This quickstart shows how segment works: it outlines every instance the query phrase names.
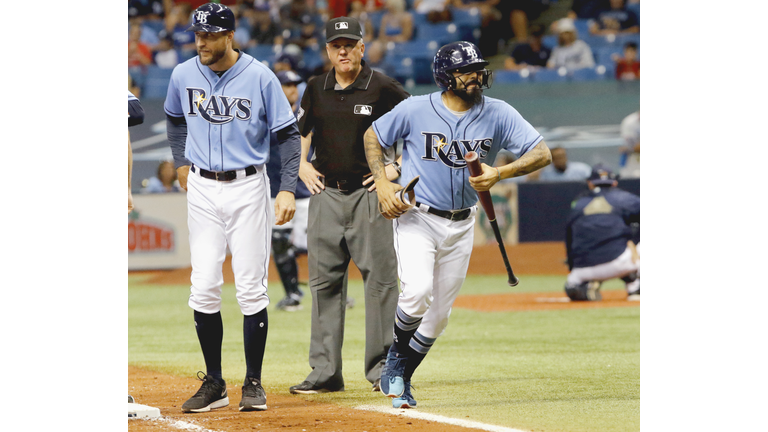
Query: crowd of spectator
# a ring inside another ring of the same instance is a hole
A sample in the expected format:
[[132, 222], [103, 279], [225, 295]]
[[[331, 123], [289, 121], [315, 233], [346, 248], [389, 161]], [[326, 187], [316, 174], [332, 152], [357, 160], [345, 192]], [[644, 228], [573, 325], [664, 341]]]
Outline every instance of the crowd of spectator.
[[[357, 18], [364, 26], [364, 41], [373, 52], [375, 66], [382, 71], [395, 73], [397, 68], [388, 61], [389, 55], [398, 49], [398, 45], [412, 41], [419, 30], [419, 22], [447, 23], [463, 10], [479, 16], [479, 32], [475, 32], [476, 42], [486, 58], [502, 53], [506, 58], [505, 67], [510, 70], [529, 68], [576, 69], [594, 67], [596, 54], [583, 37], [639, 33], [639, 17], [631, 5], [638, 5], [640, 0], [573, 0], [567, 15], [547, 26], [532, 22], [550, 7], [550, 0], [525, 0], [515, 1], [493, 0], [220, 0], [235, 12], [238, 24], [235, 36], [236, 48], [246, 50], [262, 47], [271, 47], [270, 67], [279, 69], [278, 60], [285, 62], [304, 79], [328, 69], [329, 64], [324, 48], [323, 23], [333, 17], [345, 15]], [[129, 75], [139, 92], [148, 66], [171, 69], [177, 64], [195, 56], [194, 33], [186, 31], [190, 24], [192, 11], [206, 1], [202, 0], [129, 0]], [[639, 48], [636, 41], [626, 45], [623, 56], [613, 53], [615, 78], [624, 80], [639, 79]], [[574, 23], [588, 21], [587, 31], [578, 31]], [[556, 36], [556, 43], [544, 41], [544, 35]], [[309, 49], [313, 54], [311, 62], [303, 58]]]

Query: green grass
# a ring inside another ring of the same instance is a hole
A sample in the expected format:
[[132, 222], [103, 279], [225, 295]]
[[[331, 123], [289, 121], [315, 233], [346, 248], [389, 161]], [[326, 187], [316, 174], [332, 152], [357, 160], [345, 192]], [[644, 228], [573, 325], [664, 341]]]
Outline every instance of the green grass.
[[[421, 411], [522, 429], [541, 431], [636, 431], [640, 429], [640, 308], [631, 307], [552, 311], [506, 312], [480, 312], [455, 308], [446, 332], [434, 346], [414, 377], [415, 394]], [[129, 364], [189, 378], [205, 367], [192, 322], [192, 311], [187, 305], [189, 285], [162, 286], [143, 284], [143, 276], [129, 276]], [[288, 394], [288, 387], [302, 381], [309, 372], [308, 355], [310, 325], [310, 302], [305, 300], [305, 310], [293, 313], [273, 311], [274, 305], [283, 295], [281, 284], [270, 285], [269, 334], [263, 372], [264, 384], [268, 392]], [[350, 281], [349, 291], [357, 305], [347, 312], [344, 351], [344, 370], [347, 392], [303, 397], [348, 406], [367, 404], [389, 406], [390, 400], [370, 391], [370, 385], [363, 377], [364, 315], [362, 282]], [[234, 297], [234, 285], [225, 285], [222, 315], [224, 322], [223, 365], [224, 377], [231, 384], [242, 382], [245, 370], [242, 340], [242, 315]], [[462, 289], [462, 294], [562, 291], [564, 276], [522, 276], [519, 287], [507, 288], [504, 277], [470, 276]], [[603, 290], [622, 289], [621, 282], [604, 283]]]

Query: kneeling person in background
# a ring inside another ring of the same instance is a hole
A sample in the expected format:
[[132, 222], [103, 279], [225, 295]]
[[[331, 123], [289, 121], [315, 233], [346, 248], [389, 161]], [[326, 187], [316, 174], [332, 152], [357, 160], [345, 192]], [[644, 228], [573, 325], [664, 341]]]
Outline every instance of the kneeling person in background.
[[640, 198], [636, 195], [617, 188], [616, 177], [610, 169], [600, 164], [594, 167], [588, 181], [589, 191], [577, 197], [572, 204], [572, 210], [568, 218], [566, 232], [566, 247], [570, 272], [567, 278], [565, 289], [567, 295], [573, 301], [597, 301], [602, 299], [599, 289], [602, 281], [620, 277], [626, 284], [628, 300], [639, 300], [640, 288], [640, 272], [639, 237], [633, 233], [633, 226], [639, 227], [640, 211]]

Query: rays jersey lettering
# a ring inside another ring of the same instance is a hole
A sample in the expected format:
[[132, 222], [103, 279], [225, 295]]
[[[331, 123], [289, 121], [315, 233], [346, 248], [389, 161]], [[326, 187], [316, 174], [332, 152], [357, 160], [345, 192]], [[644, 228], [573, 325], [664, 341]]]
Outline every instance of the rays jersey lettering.
[[246, 98], [233, 97], [221, 95], [212, 95], [206, 98], [206, 93], [204, 89], [187, 87], [188, 99], [189, 103], [187, 115], [193, 117], [199, 115], [209, 123], [219, 125], [228, 123], [236, 118], [240, 120], [249, 120], [251, 116], [251, 100]]
[[444, 134], [437, 132], [422, 132], [421, 135], [424, 136], [424, 154], [421, 158], [422, 160], [433, 161], [439, 160], [448, 167], [456, 169], [461, 169], [467, 166], [464, 156], [467, 152], [474, 151], [478, 153], [480, 159], [485, 159], [493, 144], [493, 138], [484, 138], [469, 140], [452, 140], [449, 145]]

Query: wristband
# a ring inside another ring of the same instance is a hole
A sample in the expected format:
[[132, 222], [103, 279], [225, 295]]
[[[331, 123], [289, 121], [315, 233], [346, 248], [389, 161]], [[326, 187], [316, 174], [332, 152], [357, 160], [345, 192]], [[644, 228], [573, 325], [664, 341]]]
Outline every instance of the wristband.
[[501, 180], [500, 175], [500, 171], [497, 167], [496, 169], [497, 169], [498, 180], [496, 181], [500, 181]]

